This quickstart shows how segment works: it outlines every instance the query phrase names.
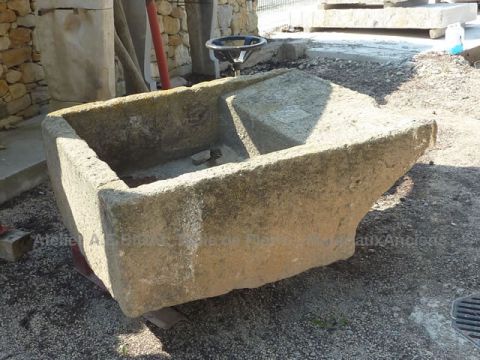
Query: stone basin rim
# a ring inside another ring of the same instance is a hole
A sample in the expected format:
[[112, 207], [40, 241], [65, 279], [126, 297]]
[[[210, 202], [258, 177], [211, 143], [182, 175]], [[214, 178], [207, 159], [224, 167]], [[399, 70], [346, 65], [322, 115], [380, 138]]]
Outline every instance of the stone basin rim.
[[[237, 163], [229, 163], [182, 174], [172, 178], [161, 179], [135, 187], [129, 187], [111, 167], [108, 163], [98, 157], [96, 153], [85, 140], [80, 137], [64, 117], [60, 115], [64, 110], [48, 114], [49, 121], [63, 122], [69, 133], [63, 135], [74, 135], [69, 138], [80, 142], [76, 146], [80, 146], [89, 152], [93, 152], [94, 158], [91, 153], [82, 157], [103, 166], [106, 176], [108, 171], [115, 176], [108, 181], [97, 185], [98, 189], [106, 190], [110, 188], [132, 194], [144, 194], [161, 193], [170, 190], [179, 185], [186, 186], [193, 186], [202, 181], [222, 176], [227, 176], [236, 174], [242, 171], [251, 171], [269, 164], [289, 159], [300, 158], [304, 156], [321, 152], [336, 151], [377, 140], [395, 134], [406, 133], [417, 126], [436, 126], [435, 120], [419, 119], [406, 121], [397, 128], [377, 133], [366, 138], [355, 141], [325, 142], [312, 142], [295, 146], [249, 158]], [[85, 154], [81, 151], [77, 151], [76, 155], [79, 159], [81, 154]], [[103, 107], [105, 102], [97, 102], [95, 103]], [[83, 108], [82, 104], [77, 108]]]

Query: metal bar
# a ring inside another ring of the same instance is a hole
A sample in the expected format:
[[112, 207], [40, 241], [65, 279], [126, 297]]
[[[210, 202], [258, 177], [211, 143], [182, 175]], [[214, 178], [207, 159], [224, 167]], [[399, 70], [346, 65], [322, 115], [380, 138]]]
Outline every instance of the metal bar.
[[146, 4], [147, 10], [155, 52], [161, 80], [162, 88], [164, 90], [170, 89], [171, 87], [170, 79], [168, 71], [168, 66], [164, 50], [162, 38], [157, 16], [157, 9], [154, 0], [146, 0]]

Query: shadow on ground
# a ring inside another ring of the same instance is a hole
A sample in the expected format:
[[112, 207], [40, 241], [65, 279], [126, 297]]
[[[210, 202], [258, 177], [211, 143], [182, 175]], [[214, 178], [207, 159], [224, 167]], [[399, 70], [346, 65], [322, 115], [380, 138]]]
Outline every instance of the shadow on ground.
[[[370, 61], [356, 61], [341, 59], [330, 58], [304, 58], [293, 61], [271, 61], [258, 64], [250, 68], [243, 70], [242, 74], [252, 74], [260, 72], [264, 72], [280, 68], [296, 68], [304, 71], [350, 89], [373, 97], [380, 106], [386, 104], [386, 97], [399, 89], [402, 84], [409, 81], [417, 74], [413, 62], [413, 58], [405, 58], [403, 62], [394, 61], [381, 63]], [[230, 72], [226, 71], [223, 75], [228, 76]]]
[[[292, 278], [252, 290], [239, 290], [221, 297], [193, 302], [177, 307], [189, 317], [189, 322], [180, 324], [170, 331], [152, 329], [164, 345], [164, 350], [176, 358], [209, 358], [214, 354], [223, 354], [227, 358], [270, 358], [274, 357], [295, 358], [422, 358], [466, 359], [480, 356], [470, 343], [464, 341], [451, 330], [449, 315], [451, 302], [458, 296], [480, 291], [478, 268], [480, 253], [477, 240], [480, 234], [479, 210], [480, 186], [477, 182], [480, 168], [461, 168], [418, 164], [385, 197], [391, 197], [394, 205], [383, 210], [372, 210], [359, 226], [357, 237], [358, 246], [355, 256], [327, 267], [316, 269]], [[407, 196], [397, 189], [406, 181], [413, 181], [413, 187]]]
[[[115, 302], [78, 275], [72, 268], [67, 246], [40, 246], [26, 259], [16, 264], [0, 261], [0, 312], [3, 325], [0, 331], [0, 359], [58, 358], [73, 359], [104, 358], [174, 359], [222, 358], [255, 359], [262, 358], [361, 359], [398, 358], [441, 359], [474, 359], [480, 356], [470, 343], [465, 342], [451, 330], [449, 315], [451, 301], [458, 297], [479, 291], [479, 272], [480, 200], [479, 168], [458, 167], [418, 164], [386, 194], [360, 224], [357, 236], [357, 251], [352, 258], [256, 289], [238, 290], [222, 296], [177, 306], [189, 319], [169, 330], [146, 327], [138, 320], [124, 318]], [[50, 190], [44, 186], [43, 203], [36, 207], [39, 218], [53, 204]], [[8, 204], [0, 209], [7, 219], [12, 208], [23, 208], [31, 199], [26, 199]], [[50, 230], [50, 236], [66, 235], [57, 216]], [[23, 229], [37, 232], [36, 224], [26, 222]]]

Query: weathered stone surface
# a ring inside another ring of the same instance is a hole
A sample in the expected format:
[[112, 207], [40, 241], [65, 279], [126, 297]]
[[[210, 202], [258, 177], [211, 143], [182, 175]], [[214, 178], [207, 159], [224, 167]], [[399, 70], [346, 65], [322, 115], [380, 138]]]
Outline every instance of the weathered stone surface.
[[449, 25], [457, 22], [462, 23], [475, 20], [477, 16], [477, 4], [453, 4], [439, 3], [410, 7], [398, 7], [376, 8], [369, 9], [364, 8], [316, 10], [306, 11], [302, 10], [298, 11], [293, 11], [291, 16], [292, 26], [301, 26], [308, 29], [315, 28], [329, 27], [340, 28], [383, 28], [388, 29], [392, 28], [407, 29], [438, 29], [445, 28]]
[[157, 11], [162, 15], [170, 15], [172, 11], [172, 5], [167, 1], [161, 1], [157, 2]]
[[23, 231], [17, 230], [13, 230], [0, 236], [0, 258], [9, 261], [17, 261], [28, 252], [32, 250], [33, 246], [33, 241], [29, 233]]
[[6, 130], [11, 129], [11, 128], [16, 126], [19, 122], [23, 120], [24, 119], [20, 116], [8, 116], [4, 118], [1, 118], [0, 121], [0, 130]]
[[185, 46], [190, 47], [189, 34], [187, 33], [182, 33], [181, 38], [182, 36], [182, 41]]
[[0, 80], [0, 97], [5, 95], [8, 91], [8, 85], [6, 81], [4, 80]]
[[279, 61], [293, 61], [305, 56], [305, 52], [307, 47], [307, 42], [302, 40], [297, 41], [285, 42], [280, 48], [277, 56]]
[[32, 30], [24, 27], [17, 27], [19, 28], [12, 29], [9, 33], [9, 37], [11, 41], [12, 45], [12, 47], [16, 47], [28, 45], [30, 43], [31, 39]]
[[189, 51], [187, 47], [182, 44], [175, 48], [174, 54], [175, 62], [176, 66], [178, 66], [191, 63], [191, 59]]
[[16, 15], [14, 11], [10, 10], [7, 9], [7, 10], [0, 11], [0, 23], [13, 23], [16, 19]]
[[15, 70], [11, 69], [13, 70], [9, 70], [6, 75], [6, 79], [9, 84], [12, 84], [17, 82], [21, 80], [22, 76], [22, 72]]
[[233, 7], [230, 5], [219, 5], [218, 8], [218, 15], [217, 13], [218, 19], [218, 25], [220, 29], [225, 29], [230, 28], [231, 23], [233, 16]]
[[177, 46], [183, 43], [182, 37], [178, 35], [170, 35], [168, 38], [168, 45], [175, 46]]
[[25, 63], [20, 66], [20, 70], [22, 73], [22, 81], [25, 83], [29, 83], [38, 81], [43, 80], [45, 76], [44, 71], [42, 66], [36, 63]]
[[20, 115], [24, 117], [26, 119], [33, 117], [39, 114], [40, 112], [40, 106], [37, 104], [33, 104], [24, 110], [19, 113], [18, 115]]
[[380, 6], [388, 4], [397, 5], [408, 3], [409, 4], [421, 5], [428, 4], [428, 0], [321, 0], [319, 4], [326, 4], [335, 6], [336, 5], [347, 5], [354, 4], [352, 5], [374, 6]]
[[14, 10], [19, 16], [24, 16], [31, 12], [30, 4], [30, 0], [8, 0], [7, 5], [8, 9]]
[[0, 36], [6, 35], [7, 34], [9, 29], [10, 29], [11, 24], [9, 23], [1, 23], [0, 26]]
[[47, 86], [40, 86], [35, 88], [31, 91], [32, 101], [35, 104], [43, 104], [47, 103], [50, 98], [50, 94]]
[[2, 57], [4, 64], [8, 67], [16, 66], [28, 61], [31, 61], [32, 50], [28, 47], [22, 47], [22, 48], [7, 50], [2, 53]]
[[29, 15], [18, 17], [17, 19], [17, 23], [20, 27], [21, 26], [29, 28], [32, 28], [36, 26], [36, 19], [35, 15], [31, 14], [27, 14]]
[[7, 104], [7, 109], [9, 114], [16, 114], [21, 111], [24, 110], [30, 106], [32, 102], [31, 103], [31, 98], [29, 94], [27, 94], [17, 99], [13, 100], [8, 103]]
[[173, 7], [170, 15], [173, 17], [178, 18], [184, 18], [186, 15], [185, 9], [181, 7], [177, 6], [178, 7]]
[[164, 30], [167, 34], [171, 34], [172, 35], [177, 34], [180, 30], [180, 21], [178, 18], [174, 18], [170, 16], [164, 16], [163, 18], [163, 22]]
[[20, 98], [26, 94], [27, 93], [27, 89], [25, 85], [22, 83], [17, 83], [9, 86], [9, 91], [11, 95], [13, 100]]
[[[52, 184], [65, 224], [78, 241], [87, 261], [128, 316], [135, 316], [164, 307], [225, 293], [233, 289], [255, 287], [351, 256], [354, 251], [355, 228], [377, 198], [414, 164], [417, 158], [435, 141], [436, 125], [430, 121], [416, 121], [379, 109], [371, 98], [323, 80], [298, 72], [278, 71], [255, 76], [224, 79], [168, 91], [144, 94], [64, 110], [47, 116], [43, 126], [46, 153]], [[220, 155], [218, 168], [207, 164], [193, 165], [189, 156], [208, 149]], [[154, 175], [163, 180], [131, 189], [118, 175], [125, 176], [135, 174], [150, 178]]]
[[0, 51], [1, 51], [5, 50], [9, 48], [11, 43], [10, 39], [6, 36], [1, 36], [0, 39]]

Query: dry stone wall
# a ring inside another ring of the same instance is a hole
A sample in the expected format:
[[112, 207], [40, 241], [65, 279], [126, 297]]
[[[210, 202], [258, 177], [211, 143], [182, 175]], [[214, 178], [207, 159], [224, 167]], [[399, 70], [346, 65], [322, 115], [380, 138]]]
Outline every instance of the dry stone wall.
[[247, 0], [218, 0], [217, 25], [215, 33], [215, 37], [232, 35], [247, 34], [258, 34], [258, 21], [255, 8], [257, 1]]
[[0, 129], [9, 128], [25, 118], [29, 118], [38, 114], [42, 105], [47, 104], [49, 99], [48, 89], [44, 77], [44, 72], [40, 62], [40, 55], [34, 41], [34, 31], [36, 19], [33, 11], [34, 1], [28, 0], [0, 0]]
[[[181, 76], [190, 73], [192, 69], [192, 62], [190, 52], [190, 46], [187, 22], [187, 14], [184, 6], [179, 5], [178, 1], [170, 1], [162, 0], [157, 2], [157, 10], [170, 72], [171, 76]], [[258, 21], [256, 13], [256, 1], [248, 0], [218, 0], [216, 22], [213, 37], [242, 34], [258, 34]], [[159, 79], [158, 70], [154, 53], [152, 48], [152, 73], [154, 78]]]
[[[48, 104], [50, 98], [46, 81], [35, 36], [36, 18], [34, 14], [35, 0], [0, 0], [0, 129], [9, 128], [24, 119], [32, 117], [38, 114], [43, 106]], [[191, 72], [192, 66], [187, 20], [187, 14], [184, 6], [176, 1], [157, 0], [158, 17], [171, 76], [182, 76]], [[213, 36], [222, 36], [234, 34], [257, 33], [257, 19], [255, 11], [255, 1], [245, 0], [218, 0], [217, 25]], [[155, 55], [152, 48], [152, 74], [154, 78], [159, 78]]]
[[[171, 76], [190, 74], [192, 68], [191, 65], [190, 46], [187, 22], [187, 14], [184, 6], [179, 5], [177, 1], [163, 1], [156, 1], [157, 7], [157, 14], [160, 26], [161, 32], [169, 69]], [[154, 49], [152, 49], [151, 60], [152, 58], [152, 74], [154, 78], [159, 79], [159, 74]]]

